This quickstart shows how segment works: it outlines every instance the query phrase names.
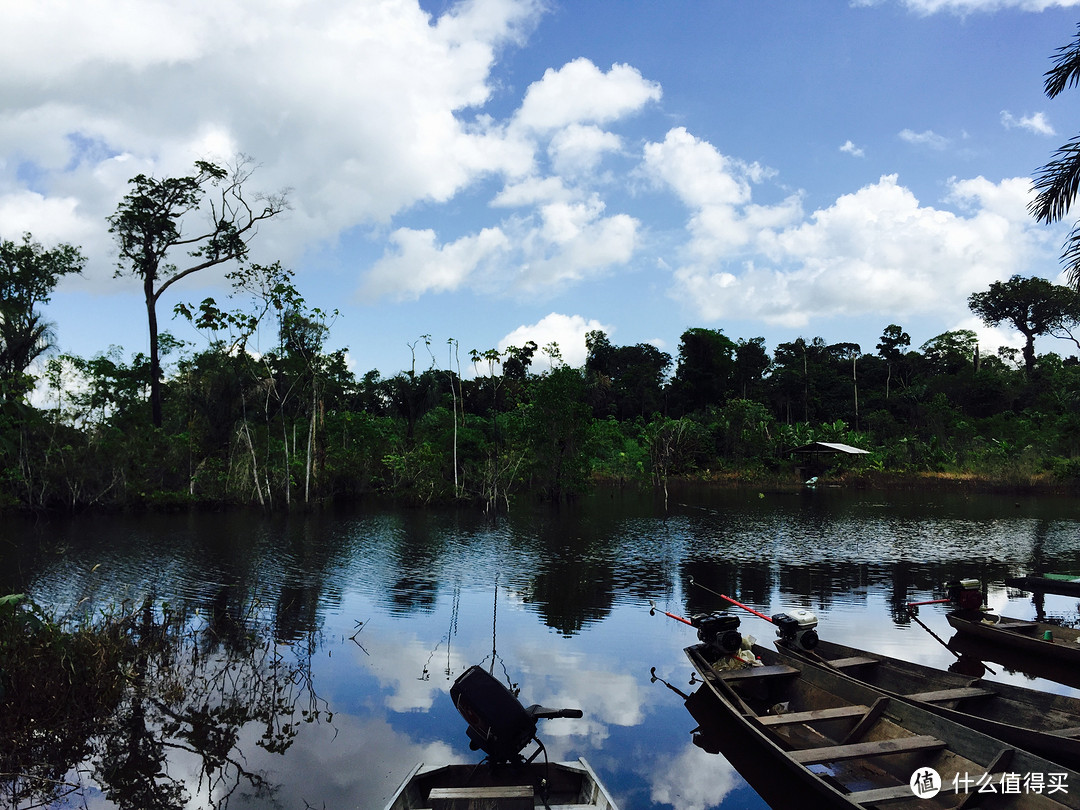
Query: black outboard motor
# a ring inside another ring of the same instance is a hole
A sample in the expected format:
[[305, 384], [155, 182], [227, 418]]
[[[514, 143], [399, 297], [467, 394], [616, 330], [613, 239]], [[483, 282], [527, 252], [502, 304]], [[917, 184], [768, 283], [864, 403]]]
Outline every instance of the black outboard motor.
[[697, 630], [697, 636], [701, 642], [721, 652], [729, 655], [738, 651], [742, 644], [742, 636], [738, 629], [740, 622], [739, 617], [723, 611], [719, 611], [711, 613], [691, 615], [690, 622]]
[[522, 761], [521, 751], [534, 739], [540, 747], [526, 761], [530, 761], [544, 748], [536, 738], [537, 720], [555, 718], [579, 718], [584, 715], [577, 709], [548, 709], [535, 704], [525, 708], [509, 689], [488, 672], [478, 666], [472, 666], [459, 677], [451, 687], [450, 694], [455, 706], [468, 724], [467, 732], [472, 750], [483, 750], [492, 764]]

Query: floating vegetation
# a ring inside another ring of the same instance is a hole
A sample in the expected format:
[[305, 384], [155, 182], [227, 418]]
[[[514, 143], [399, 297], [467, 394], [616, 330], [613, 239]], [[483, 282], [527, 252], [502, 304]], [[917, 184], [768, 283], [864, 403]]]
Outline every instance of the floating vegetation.
[[98, 790], [119, 808], [177, 810], [189, 806], [194, 794], [210, 808], [225, 808], [235, 791], [268, 793], [274, 788], [265, 775], [249, 769], [239, 745], [242, 737], [271, 753], [284, 753], [292, 744], [302, 724], [333, 720], [313, 689], [310, 665], [313, 643], [283, 646], [256, 620], [253, 604], [242, 614], [203, 616], [147, 601], [89, 617], [62, 619], [51, 615], [23, 594], [0, 597], [0, 803], [11, 808], [47, 807]]

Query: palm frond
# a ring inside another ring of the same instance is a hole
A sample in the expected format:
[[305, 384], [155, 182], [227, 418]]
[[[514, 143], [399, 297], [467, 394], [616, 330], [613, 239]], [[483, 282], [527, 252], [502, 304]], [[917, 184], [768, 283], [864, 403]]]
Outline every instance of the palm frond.
[[1067, 214], [1080, 188], [1080, 136], [1076, 136], [1055, 152], [1053, 159], [1042, 168], [1034, 179], [1034, 189], [1039, 193], [1029, 206], [1029, 211], [1037, 220], [1048, 224], [1058, 220]]
[[1059, 48], [1052, 59], [1053, 67], [1044, 74], [1044, 89], [1047, 96], [1052, 99], [1065, 89], [1080, 84], [1080, 25], [1078, 25], [1078, 33], [1073, 42]]
[[1080, 222], [1077, 222], [1067, 238], [1063, 247], [1061, 258], [1067, 277], [1067, 285], [1075, 289], [1080, 289]]

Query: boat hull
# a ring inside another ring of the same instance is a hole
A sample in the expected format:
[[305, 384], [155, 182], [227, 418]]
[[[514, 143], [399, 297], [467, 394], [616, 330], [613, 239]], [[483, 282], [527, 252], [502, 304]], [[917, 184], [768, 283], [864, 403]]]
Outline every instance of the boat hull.
[[550, 763], [536, 762], [491, 767], [486, 764], [454, 764], [433, 766], [420, 763], [410, 772], [384, 810], [417, 810], [421, 808], [465, 810], [476, 808], [487, 810], [521, 810], [548, 805], [571, 809], [618, 810], [616, 804], [591, 767], [583, 758], [573, 762]]
[[1038, 593], [1045, 593], [1069, 596], [1080, 596], [1080, 577], [1023, 576], [1014, 578], [1005, 578], [1005, 586]]
[[963, 614], [954, 611], [946, 614], [947, 620], [957, 632], [992, 643], [1020, 651], [1032, 657], [1035, 661], [1050, 660], [1080, 665], [1080, 631], [1043, 622], [1028, 621], [978, 612]]
[[[811, 793], [804, 806], [869, 807], [887, 803], [890, 808], [921, 808], [971, 806], [974, 800], [964, 780], [982, 775], [998, 781], [1004, 773], [1056, 773], [1071, 790], [1053, 796], [1000, 793], [979, 806], [1012, 807], [1080, 807], [1080, 774], [910, 703], [820, 667], [785, 663], [776, 652], [759, 647], [753, 649], [765, 665], [745, 672], [717, 670], [705, 645], [696, 645], [685, 652], [727, 714], [738, 721], [748, 743], [752, 744], [791, 780], [795, 780]], [[932, 798], [920, 798], [908, 784], [914, 774], [924, 772], [931, 767], [940, 775], [942, 791]]]
[[777, 640], [777, 652], [785, 659], [824, 667], [845, 677], [852, 678], [889, 694], [916, 702], [928, 710], [1074, 769], [1080, 769], [1080, 700], [938, 669], [822, 640], [810, 652]]

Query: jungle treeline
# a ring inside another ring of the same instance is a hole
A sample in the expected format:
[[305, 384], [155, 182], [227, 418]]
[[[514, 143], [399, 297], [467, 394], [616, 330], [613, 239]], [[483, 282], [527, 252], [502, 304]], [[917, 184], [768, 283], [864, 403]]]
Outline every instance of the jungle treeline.
[[87, 359], [66, 355], [47, 357], [37, 378], [22, 374], [23, 395], [5, 397], [0, 415], [0, 497], [5, 508], [40, 510], [239, 504], [279, 508], [382, 495], [413, 504], [461, 502], [505, 510], [518, 498], [558, 500], [584, 493], [601, 481], [664, 489], [677, 476], [760, 485], [799, 480], [793, 449], [813, 441], [843, 442], [871, 452], [842, 464], [845, 476], [892, 478], [935, 472], [1020, 486], [1080, 483], [1080, 368], [1075, 357], [1040, 354], [1029, 367], [1010, 349], [981, 357], [973, 331], [945, 332], [914, 350], [901, 326], [890, 324], [871, 353], [854, 344], [799, 338], [768, 351], [762, 338], [731, 339], [718, 329], [690, 328], [683, 334], [674, 357], [649, 344], [614, 345], [603, 332], [589, 332], [584, 366], [565, 365], [555, 345], [472, 351], [422, 335], [402, 349], [408, 368], [392, 376], [351, 373], [345, 350], [325, 351], [333, 316], [306, 309], [295, 294], [274, 314], [278, 346], [260, 354], [235, 337], [238, 322], [208, 301], [186, 313], [204, 327], [232, 327], [231, 338], [216, 337], [200, 350], [163, 335], [162, 425], [151, 424], [148, 357], [114, 351]]

